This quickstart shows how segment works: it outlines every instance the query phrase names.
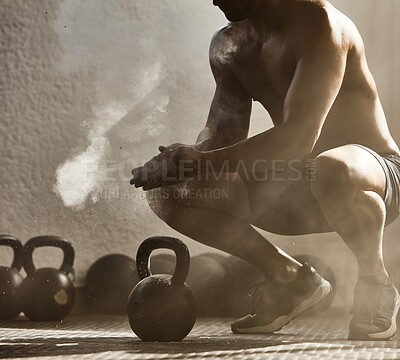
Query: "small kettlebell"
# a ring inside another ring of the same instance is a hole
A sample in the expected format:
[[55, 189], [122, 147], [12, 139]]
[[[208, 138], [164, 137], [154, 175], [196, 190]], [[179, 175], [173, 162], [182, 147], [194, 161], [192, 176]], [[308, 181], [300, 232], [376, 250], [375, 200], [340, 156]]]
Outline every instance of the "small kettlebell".
[[[189, 250], [183, 242], [175, 238], [159, 236], [146, 239], [140, 246], [137, 253], [136, 262], [138, 274], [141, 280], [130, 293], [127, 306], [127, 312], [130, 325], [135, 334], [144, 341], [158, 341], [162, 342], [173, 341], [180, 341], [189, 334], [196, 320], [197, 306], [193, 293], [185, 281], [188, 273], [190, 262]], [[160, 274], [152, 275], [149, 266], [149, 257], [152, 250], [163, 248], [174, 250], [176, 257], [176, 267], [173, 275]]]
[[12, 248], [14, 253], [14, 257], [10, 267], [0, 266], [0, 320], [9, 320], [15, 318], [21, 311], [19, 292], [20, 286], [23, 280], [23, 278], [19, 271], [21, 270], [23, 261], [23, 247], [20, 241], [14, 237], [7, 235], [0, 235], [0, 246], [7, 246]]
[[[62, 238], [55, 236], [39, 236], [31, 239], [25, 244], [24, 249], [23, 266], [28, 276], [23, 280], [21, 287], [22, 310], [27, 317], [33, 321], [60, 321], [66, 317], [73, 307], [75, 296], [75, 290], [72, 282], [68, 275], [74, 273], [73, 266], [75, 254], [74, 250], [71, 244]], [[40, 247], [56, 247], [61, 249], [64, 255], [63, 262], [60, 269], [50, 268], [42, 268], [36, 269], [33, 262], [33, 251]]]

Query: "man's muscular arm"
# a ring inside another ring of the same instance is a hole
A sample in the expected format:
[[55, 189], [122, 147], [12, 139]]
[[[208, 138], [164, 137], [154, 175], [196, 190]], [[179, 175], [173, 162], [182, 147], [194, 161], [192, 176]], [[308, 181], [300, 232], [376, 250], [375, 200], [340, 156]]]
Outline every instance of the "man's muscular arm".
[[[258, 170], [264, 170], [271, 167], [272, 160], [280, 160], [289, 161], [293, 159], [304, 159], [311, 153], [318, 139], [325, 120], [340, 89], [344, 77], [347, 51], [342, 47], [341, 35], [335, 33], [324, 13], [322, 13], [308, 25], [303, 21], [293, 36], [293, 47], [297, 62], [295, 73], [284, 103], [284, 122], [254, 137], [242, 141], [232, 146], [203, 153], [202, 159], [211, 163], [215, 169], [225, 169], [229, 171], [236, 171], [239, 161], [246, 166], [249, 171], [254, 170], [253, 166], [254, 162], [261, 159], [266, 160]], [[229, 163], [229, 168], [224, 167]]]
[[[173, 144], [167, 147], [159, 146], [160, 153], [141, 167], [132, 170], [133, 177], [130, 183], [145, 190], [182, 181], [176, 176], [180, 173], [178, 164], [180, 160], [189, 160], [189, 162], [198, 163], [200, 152], [226, 147], [247, 138], [248, 133], [252, 101], [251, 97], [236, 78], [230, 69], [230, 65], [233, 60], [234, 52], [238, 49], [236, 29], [228, 26], [214, 34], [210, 47], [210, 64], [216, 84], [216, 89], [205, 128], [200, 132], [195, 145]], [[162, 164], [166, 165], [163, 173]], [[192, 175], [198, 172], [196, 168]], [[176, 181], [170, 179], [176, 178]]]
[[252, 100], [250, 96], [237, 79], [230, 68], [230, 64], [233, 60], [235, 52], [231, 49], [240, 46], [235, 42], [239, 41], [236, 30], [228, 26], [218, 31], [214, 36], [211, 42], [210, 49], [210, 65], [216, 84], [216, 88], [210, 109], [206, 125], [199, 135], [196, 142], [196, 147], [202, 151], [222, 148], [236, 143], [247, 138], [252, 104]]
[[[252, 100], [250, 96], [237, 79], [230, 68], [231, 63], [240, 46], [237, 42], [241, 41], [238, 29], [229, 25], [215, 32], [210, 45], [209, 56], [210, 65], [214, 78], [216, 84], [216, 88], [209, 112], [206, 124], [198, 136], [196, 142], [193, 146], [196, 150], [204, 151], [222, 148], [236, 143], [247, 138], [252, 104]], [[173, 149], [184, 144], [176, 143], [166, 147], [160, 145], [159, 150], [162, 151]]]

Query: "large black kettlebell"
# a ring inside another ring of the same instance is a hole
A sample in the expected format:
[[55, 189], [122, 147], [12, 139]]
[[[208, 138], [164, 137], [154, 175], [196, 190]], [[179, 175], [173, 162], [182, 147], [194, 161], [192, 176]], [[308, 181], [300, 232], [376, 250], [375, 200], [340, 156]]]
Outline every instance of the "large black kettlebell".
[[[140, 246], [137, 253], [136, 262], [138, 274], [141, 280], [132, 291], [128, 298], [127, 311], [130, 325], [135, 334], [144, 341], [179, 341], [186, 337], [193, 327], [196, 320], [197, 307], [195, 299], [191, 290], [185, 282], [188, 273], [190, 262], [190, 257], [188, 249], [184, 243], [178, 239], [167, 237], [152, 237], [145, 240]], [[152, 251], [161, 248], [172, 249], [176, 255], [176, 267], [173, 275], [160, 274], [152, 275], [149, 268], [149, 257]]]
[[[68, 275], [74, 273], [73, 266], [75, 254], [74, 250], [71, 244], [62, 238], [55, 236], [41, 236], [30, 239], [24, 246], [24, 268], [27, 274], [21, 286], [22, 310], [29, 319], [33, 321], [60, 321], [66, 317], [73, 307], [75, 296], [75, 290], [72, 282]], [[60, 269], [50, 268], [42, 268], [36, 269], [33, 262], [33, 251], [40, 247], [56, 247], [61, 249], [64, 255], [63, 262]]]
[[21, 270], [23, 261], [23, 247], [20, 241], [13, 237], [8, 235], [0, 235], [0, 246], [7, 246], [12, 248], [14, 253], [14, 257], [10, 267], [0, 266], [0, 320], [7, 320], [15, 318], [21, 311], [19, 289], [23, 279], [19, 271]]

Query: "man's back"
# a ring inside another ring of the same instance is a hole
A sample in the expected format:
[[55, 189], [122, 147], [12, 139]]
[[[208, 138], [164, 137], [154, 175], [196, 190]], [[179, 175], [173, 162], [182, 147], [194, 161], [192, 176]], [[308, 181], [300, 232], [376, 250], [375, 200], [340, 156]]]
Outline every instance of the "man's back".
[[[212, 41], [210, 51], [210, 59], [212, 67], [224, 75], [216, 78], [217, 84], [225, 76], [234, 76], [253, 100], [260, 102], [270, 114], [275, 125], [282, 123], [285, 100], [299, 62], [296, 50], [299, 33], [307, 33], [309, 25], [320, 27], [322, 33], [328, 29], [337, 42], [341, 43], [342, 51], [346, 53], [346, 67], [340, 90], [326, 118], [319, 138], [314, 148], [314, 155], [331, 148], [346, 144], [358, 143], [366, 146], [380, 153], [398, 153], [398, 149], [389, 132], [374, 80], [368, 68], [362, 39], [354, 23], [327, 2], [323, 1], [300, 1], [290, 0], [284, 12], [271, 19], [266, 19], [263, 27], [256, 30], [248, 20], [229, 24], [217, 32]], [[318, 86], [317, 82], [308, 86]]]

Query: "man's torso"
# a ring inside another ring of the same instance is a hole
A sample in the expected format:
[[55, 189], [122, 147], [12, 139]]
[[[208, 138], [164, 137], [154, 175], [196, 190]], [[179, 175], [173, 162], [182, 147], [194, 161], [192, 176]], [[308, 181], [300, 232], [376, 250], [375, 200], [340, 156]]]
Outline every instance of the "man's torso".
[[[327, 117], [313, 152], [315, 156], [325, 150], [347, 144], [356, 143], [364, 145], [382, 154], [398, 153], [399, 149], [390, 135], [384, 113], [377, 92], [375, 83], [367, 65], [363, 43], [358, 31], [353, 23], [330, 4], [326, 3], [325, 10], [328, 14], [333, 33], [342, 38], [344, 48], [347, 52], [346, 70], [340, 91]], [[230, 69], [255, 102], [259, 101], [269, 113], [275, 125], [283, 121], [284, 102], [295, 72], [297, 61], [291, 44], [293, 29], [286, 26], [269, 31], [261, 38], [249, 22], [245, 21], [229, 24], [216, 35], [217, 39], [210, 49], [210, 55], [213, 60], [229, 64]], [[301, 6], [295, 16], [301, 16]]]

